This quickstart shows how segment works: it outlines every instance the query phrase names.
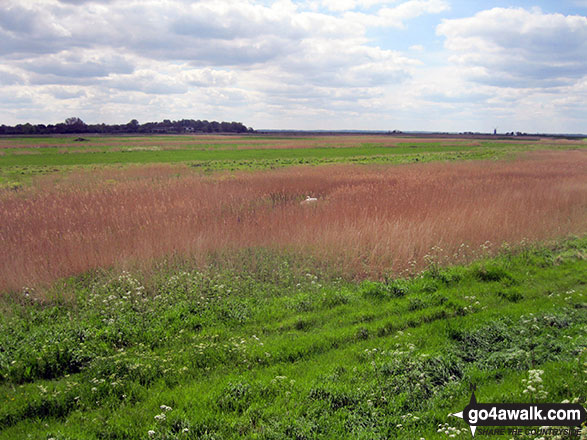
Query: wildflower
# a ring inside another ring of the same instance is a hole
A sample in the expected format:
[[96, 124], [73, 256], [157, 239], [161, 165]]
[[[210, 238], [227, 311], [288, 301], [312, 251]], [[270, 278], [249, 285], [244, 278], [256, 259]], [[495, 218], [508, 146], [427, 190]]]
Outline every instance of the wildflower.
[[160, 409], [164, 411], [168, 411], [172, 410], [172, 408], [168, 406], [164, 405], [162, 405], [161, 404]]
[[153, 430], [149, 430], [148, 433], [149, 437], [153, 437], [155, 435], [155, 431]]

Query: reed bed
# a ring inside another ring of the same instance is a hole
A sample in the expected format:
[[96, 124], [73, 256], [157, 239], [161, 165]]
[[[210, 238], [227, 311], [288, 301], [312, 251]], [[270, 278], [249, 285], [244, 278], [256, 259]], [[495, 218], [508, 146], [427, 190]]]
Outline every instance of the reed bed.
[[[416, 144], [438, 143], [448, 145], [480, 145], [481, 141], [471, 140], [462, 140], [428, 137], [421, 138], [378, 135], [363, 135], [357, 136], [347, 135], [298, 137], [294, 136], [266, 136], [262, 137], [252, 136], [212, 136], [198, 135], [156, 136], [122, 137], [90, 137], [87, 141], [82, 143], [66, 138], [44, 139], [0, 138], [0, 151], [9, 149], [14, 153], [20, 149], [32, 151], [47, 149], [58, 149], [71, 152], [72, 148], [81, 151], [104, 150], [113, 151], [157, 147], [163, 150], [187, 149], [235, 149], [279, 149], [324, 147], [335, 148], [355, 147], [365, 144], [374, 144], [391, 147], [407, 143]], [[497, 140], [491, 142], [502, 143], [512, 143], [512, 141], [501, 141]], [[548, 143], [555, 142], [548, 139]], [[568, 141], [573, 144], [577, 141]]]
[[[432, 163], [397, 166], [357, 166], [299, 167], [253, 173], [223, 174], [204, 176], [184, 172], [182, 167], [135, 167], [128, 175], [124, 169], [71, 174], [62, 184], [38, 185], [18, 192], [6, 191], [0, 193], [0, 291], [20, 290], [25, 286], [34, 286], [101, 267], [121, 267], [139, 263], [147, 266], [164, 256], [173, 255], [205, 262], [208, 255], [220, 252], [228, 259], [242, 249], [259, 248], [298, 253], [321, 261], [354, 278], [373, 277], [419, 270], [432, 262], [465, 262], [481, 250], [497, 249], [502, 243], [542, 240], [573, 234], [583, 234], [587, 228], [587, 154], [582, 151], [534, 152], [514, 161]], [[318, 202], [310, 205], [299, 204], [307, 194], [318, 198]]]

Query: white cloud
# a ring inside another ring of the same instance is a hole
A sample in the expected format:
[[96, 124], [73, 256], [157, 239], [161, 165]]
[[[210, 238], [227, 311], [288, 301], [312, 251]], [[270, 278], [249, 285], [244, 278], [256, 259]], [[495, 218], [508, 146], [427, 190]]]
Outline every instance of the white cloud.
[[399, 22], [403, 26], [407, 20], [415, 18], [425, 14], [436, 14], [448, 10], [449, 6], [447, 2], [443, 0], [411, 0], [392, 8], [384, 8], [379, 11], [378, 14], [382, 19], [385, 25], [395, 25]]
[[378, 10], [376, 14], [360, 12], [346, 12], [345, 17], [350, 20], [361, 23], [365, 26], [405, 28], [407, 21], [426, 14], [436, 14], [448, 10], [449, 6], [447, 2], [443, 0], [410, 0], [393, 7], [384, 7]]
[[322, 6], [332, 11], [347, 11], [357, 9], [366, 9], [381, 5], [387, 6], [398, 2], [398, 0], [322, 0], [321, 2]]
[[79, 87], [63, 86], [51, 86], [41, 90], [46, 93], [57, 99], [61, 100], [65, 99], [66, 100], [80, 98], [85, 97], [86, 93], [84, 89]]
[[135, 117], [141, 121], [185, 117], [238, 120], [258, 128], [378, 128], [460, 130], [490, 129], [505, 119], [525, 131], [520, 122], [531, 123], [528, 114], [565, 126], [583, 126], [580, 115], [586, 113], [586, 18], [517, 9], [491, 9], [467, 18], [444, 21], [436, 30], [445, 40], [445, 50], [434, 53], [439, 41], [416, 34], [410, 27], [417, 17], [439, 18], [450, 8], [449, 0], [198, 0], [0, 0], [0, 123], [35, 122], [56, 122], [74, 114], [87, 122], [125, 122]]
[[108, 78], [102, 82], [102, 87], [106, 87], [116, 89], [127, 91], [135, 91], [153, 95], [183, 94], [188, 91], [187, 85], [172, 76], [149, 69], [141, 69], [130, 75], [115, 75]]
[[14, 69], [7, 68], [3, 68], [0, 65], [0, 86], [12, 85], [16, 85], [22, 82], [22, 76], [15, 72]]
[[445, 47], [454, 54], [450, 60], [468, 70], [470, 78], [480, 82], [505, 87], [553, 87], [570, 84], [587, 74], [587, 17], [544, 13], [537, 9], [530, 11], [521, 8], [513, 9], [494, 8], [490, 10], [479, 12], [474, 17], [452, 20], [446, 20], [438, 26], [438, 33], [446, 37]]
[[[34, 102], [51, 108], [59, 98], [67, 100], [69, 111], [75, 101], [78, 109], [101, 108], [113, 113], [108, 101], [119, 104], [125, 93], [129, 102], [139, 95], [152, 95], [151, 104], [161, 104], [157, 97], [165, 95], [168, 104], [156, 109], [160, 113], [166, 108], [195, 108], [188, 103], [198, 100], [201, 107], [220, 108], [229, 101], [246, 102], [251, 106], [276, 105], [284, 110], [290, 105], [353, 107], [358, 99], [365, 103], [379, 94], [382, 86], [397, 84], [407, 80], [417, 61], [397, 52], [374, 46], [366, 37], [367, 27], [351, 17], [330, 15], [287, 0], [280, 0], [263, 4], [252, 1], [206, 0], [195, 2], [180, 0], [79, 1], [47, 0], [36, 2], [20, 2], [9, 0], [2, 6], [4, 15], [0, 22], [0, 32], [8, 37], [0, 52], [5, 69], [0, 78], [4, 83], [21, 83], [44, 94]], [[380, 20], [405, 20], [432, 11], [444, 2], [440, 0], [411, 0], [397, 5], [397, 9], [389, 10], [389, 2], [362, 0], [352, 3], [358, 7], [375, 7], [381, 14]]]
[[13, 88], [6, 88], [0, 91], [0, 107], [10, 107], [16, 104], [16, 105], [21, 106], [31, 104], [33, 100], [30, 94], [25, 91], [17, 90]]
[[234, 72], [223, 70], [218, 70], [206, 67], [201, 69], [182, 69], [179, 76], [186, 84], [199, 86], [202, 87], [227, 86], [236, 83], [237, 76]]
[[37, 74], [40, 83], [45, 79], [49, 82], [53, 82], [48, 78], [65, 78], [65, 81], [72, 79], [97, 78], [104, 77], [114, 73], [132, 73], [134, 69], [133, 65], [128, 59], [113, 53], [106, 53], [94, 50], [85, 50], [83, 51], [76, 50], [72, 51], [65, 51], [55, 54], [20, 62], [18, 64], [22, 69]]

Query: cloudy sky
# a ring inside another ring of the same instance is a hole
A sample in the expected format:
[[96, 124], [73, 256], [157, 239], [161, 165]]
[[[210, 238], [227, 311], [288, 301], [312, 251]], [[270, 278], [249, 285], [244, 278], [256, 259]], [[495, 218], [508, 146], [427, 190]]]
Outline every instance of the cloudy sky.
[[567, 133], [587, 133], [587, 0], [506, 0], [502, 1], [452, 0], [250, 0], [0, 0], [0, 124], [60, 122], [73, 115], [89, 123], [125, 123], [134, 118], [142, 122], [173, 119], [237, 120], [255, 128], [426, 130], [459, 131], [513, 131]]

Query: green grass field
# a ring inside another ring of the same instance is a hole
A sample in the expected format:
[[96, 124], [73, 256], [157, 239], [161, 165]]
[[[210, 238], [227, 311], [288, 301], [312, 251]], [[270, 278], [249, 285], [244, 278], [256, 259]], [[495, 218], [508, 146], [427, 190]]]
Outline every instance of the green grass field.
[[254, 170], [304, 164], [363, 163], [399, 164], [404, 163], [454, 160], [497, 159], [536, 149], [558, 149], [585, 148], [581, 141], [561, 145], [555, 142], [517, 141], [477, 141], [454, 139], [427, 141], [379, 136], [342, 136], [290, 137], [268, 136], [173, 136], [113, 137], [87, 137], [87, 142], [74, 142], [72, 137], [0, 138], [0, 187], [15, 187], [29, 183], [34, 176], [60, 173], [79, 168], [111, 165], [124, 166], [129, 164], [178, 163], [191, 165], [196, 171], [233, 170], [249, 169]]
[[[577, 399], [584, 404], [587, 393], [587, 336], [586, 239], [573, 239], [557, 245], [503, 251], [500, 256], [463, 267], [440, 268], [432, 264], [430, 269], [413, 279], [350, 283], [308, 267], [307, 272], [292, 270], [294, 257], [259, 251], [242, 253], [243, 260], [254, 262], [255, 272], [233, 272], [212, 266], [200, 271], [170, 264], [161, 266], [155, 281], [143, 285], [140, 274], [101, 272], [74, 278], [56, 286], [43, 303], [35, 300], [34, 290], [2, 301], [0, 369], [0, 438], [104, 439], [293, 438], [429, 439], [470, 436], [467, 425], [446, 415], [462, 410], [470, 398], [469, 385], [476, 384], [478, 400], [486, 402], [558, 402]], [[525, 382], [535, 369], [543, 382]]]
[[187, 150], [108, 152], [109, 151], [86, 153], [81, 152], [65, 154], [44, 151], [38, 154], [8, 154], [0, 157], [0, 166], [4, 167], [17, 166], [39, 166], [78, 165], [136, 163], [169, 163], [199, 161], [264, 161], [271, 160], [275, 161], [293, 159], [304, 159], [310, 162], [321, 159], [326, 160], [357, 158], [376, 158], [380, 156], [397, 155], [471, 151], [472, 147], [458, 146], [425, 145], [410, 147], [391, 147], [367, 146], [340, 148], [259, 149], [227, 150], [213, 150], [185, 149]]

